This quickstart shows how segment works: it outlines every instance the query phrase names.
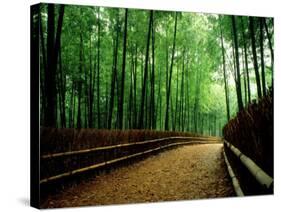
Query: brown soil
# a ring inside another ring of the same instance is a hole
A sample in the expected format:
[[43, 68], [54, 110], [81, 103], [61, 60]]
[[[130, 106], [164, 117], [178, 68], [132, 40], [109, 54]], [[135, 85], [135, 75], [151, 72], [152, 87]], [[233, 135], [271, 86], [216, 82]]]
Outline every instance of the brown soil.
[[207, 198], [226, 197], [233, 196], [234, 194], [230, 180], [228, 176], [222, 153], [223, 144], [202, 144], [198, 145], [192, 145], [182, 146], [175, 149], [160, 153], [127, 167], [123, 167], [106, 174], [99, 175], [94, 179], [66, 189], [55, 195], [50, 196], [42, 204], [43, 208], [80, 206], [131, 203], [183, 200]]

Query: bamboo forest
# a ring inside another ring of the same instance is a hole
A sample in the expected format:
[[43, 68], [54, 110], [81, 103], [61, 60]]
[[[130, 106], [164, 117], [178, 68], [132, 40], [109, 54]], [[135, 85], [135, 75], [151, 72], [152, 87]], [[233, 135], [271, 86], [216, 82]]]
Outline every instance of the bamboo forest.
[[260, 98], [267, 93], [273, 82], [273, 19], [266, 18], [174, 12], [78, 6], [65, 6], [43, 5], [40, 16], [41, 52], [40, 86], [41, 92], [41, 122], [43, 126], [78, 128], [119, 129], [149, 129], [183, 131], [190, 131], [208, 135], [219, 135], [222, 127], [228, 120], [254, 100]]
[[[224, 148], [231, 164], [238, 168], [233, 171], [241, 173], [242, 189], [245, 194], [260, 194], [269, 193], [262, 189], [257, 192], [256, 187], [248, 182], [249, 176], [244, 174], [245, 170], [239, 169], [233, 153], [227, 147], [233, 145], [250, 158], [269, 175], [273, 177], [273, 104], [274, 60], [274, 18], [266, 17], [243, 16], [186, 12], [71, 5], [41, 4], [37, 7], [38, 11], [33, 18], [33, 39], [38, 40], [38, 51], [40, 88], [40, 118], [41, 166], [46, 168], [40, 170], [42, 186], [52, 181], [110, 164], [130, 158], [137, 157], [165, 146], [177, 145], [192, 136], [200, 142], [210, 141], [209, 148], [191, 151], [192, 148], [201, 148], [200, 144], [182, 147], [160, 154], [167, 154], [167, 164], [173, 167], [172, 151], [186, 151], [190, 153], [175, 153], [179, 158], [194, 154], [202, 155], [206, 154], [206, 160], [215, 162], [204, 168], [216, 167], [221, 164], [216, 158], [222, 157], [222, 145], [225, 139]], [[224, 192], [216, 192], [228, 196], [234, 195], [223, 164], [216, 179], [225, 179]], [[68, 204], [56, 203], [56, 197], [51, 201], [48, 196], [42, 207], [56, 207], [80, 205], [84, 203], [69, 199]], [[122, 203], [127, 201], [119, 200], [121, 194], [105, 203]], [[154, 193], [151, 201], [174, 199], [166, 196], [157, 199]], [[60, 157], [64, 165], [56, 164], [54, 157]], [[103, 204], [98, 199], [84, 204]], [[192, 197], [183, 196], [175, 199], [187, 199]], [[122, 190], [129, 192], [129, 185]], [[272, 188], [273, 184], [268, 183], [268, 188]], [[82, 159], [82, 154], [87, 154], [86, 158]], [[220, 146], [212, 143], [221, 142]], [[98, 148], [109, 146], [102, 150]], [[208, 158], [218, 153], [214, 158]], [[115, 186], [110, 184], [110, 190]], [[74, 160], [81, 160], [78, 164]]]

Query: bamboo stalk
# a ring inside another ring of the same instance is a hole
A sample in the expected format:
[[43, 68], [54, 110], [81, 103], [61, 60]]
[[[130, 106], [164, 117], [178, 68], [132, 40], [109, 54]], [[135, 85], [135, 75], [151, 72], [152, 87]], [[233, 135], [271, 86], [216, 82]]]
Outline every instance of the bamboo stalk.
[[41, 159], [46, 159], [59, 157], [73, 155], [88, 153], [98, 151], [113, 149], [118, 148], [126, 147], [136, 145], [140, 145], [157, 142], [161, 141], [172, 140], [186, 140], [191, 139], [196, 140], [200, 140], [219, 141], [216, 139], [200, 137], [165, 137], [167, 138], [163, 138], [150, 140], [139, 142], [135, 142], [123, 144], [114, 145], [110, 146], [97, 147], [88, 149], [73, 151], [64, 152], [49, 154], [41, 156]]
[[273, 186], [273, 178], [271, 177], [265, 172], [251, 159], [245, 155], [237, 148], [228, 142], [229, 141], [224, 140], [225, 143], [228, 148], [239, 158], [242, 163], [249, 171], [261, 185], [267, 188], [267, 189], [271, 189]]
[[169, 144], [152, 149], [126, 156], [125, 156], [115, 159], [96, 164], [86, 167], [74, 170], [57, 175], [40, 180], [40, 184], [46, 183], [52, 181], [63, 178], [69, 176], [87, 171], [96, 169], [107, 165], [112, 164], [125, 160], [136, 157], [142, 155], [150, 153], [156, 151], [167, 148], [172, 146], [190, 144], [207, 144], [210, 142], [198, 141], [186, 141], [184, 142], [178, 142], [170, 144]]
[[238, 180], [234, 173], [232, 168], [229, 162], [225, 153], [224, 149], [223, 148], [223, 153], [224, 157], [227, 167], [230, 178], [231, 178], [233, 187], [235, 192], [237, 196], [241, 197], [245, 195], [244, 194], [241, 188]]

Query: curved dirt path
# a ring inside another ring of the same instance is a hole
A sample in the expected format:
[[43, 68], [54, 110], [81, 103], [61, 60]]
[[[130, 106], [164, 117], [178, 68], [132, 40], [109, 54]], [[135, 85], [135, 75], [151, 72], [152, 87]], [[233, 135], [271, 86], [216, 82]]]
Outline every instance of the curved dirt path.
[[66, 189], [59, 194], [51, 196], [43, 203], [42, 207], [64, 207], [90, 205], [119, 204], [124, 203], [134, 203], [163, 201], [182, 200], [208, 198], [223, 197], [233, 196], [234, 194], [222, 155], [222, 144], [200, 144], [198, 145], [188, 145], [165, 151], [129, 166], [117, 169], [107, 174], [103, 174], [89, 181], [70, 188]]

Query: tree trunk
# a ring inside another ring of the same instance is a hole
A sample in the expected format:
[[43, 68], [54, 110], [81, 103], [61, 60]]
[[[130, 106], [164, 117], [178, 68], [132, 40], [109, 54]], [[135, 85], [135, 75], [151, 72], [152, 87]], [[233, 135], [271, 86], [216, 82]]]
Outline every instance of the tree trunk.
[[89, 55], [90, 59], [90, 68], [89, 85], [89, 92], [88, 90], [89, 98], [89, 111], [88, 124], [89, 128], [92, 128], [93, 126], [93, 75], [92, 58], [92, 44], [91, 35], [90, 37], [90, 57]]
[[221, 45], [222, 53], [223, 65], [224, 81], [225, 95], [226, 103], [227, 119], [229, 122], [230, 118], [230, 114], [229, 103], [228, 86], [227, 76], [226, 71], [225, 56], [225, 52], [223, 38], [222, 30], [221, 25], [221, 21], [219, 18], [220, 24], [220, 31]]
[[[245, 68], [246, 70], [245, 66], [245, 62], [242, 56], [243, 75], [243, 80], [244, 86], [243, 84], [244, 88], [244, 105], [246, 106], [248, 104], [247, 101], [247, 78]], [[242, 55], [243, 57], [243, 53], [242, 51]]]
[[146, 83], [148, 71], [148, 61], [149, 53], [150, 37], [152, 25], [153, 17], [153, 12], [151, 9], [150, 13], [149, 24], [147, 38], [146, 51], [145, 60], [144, 75], [142, 88], [141, 101], [140, 110], [139, 121], [138, 128], [141, 129], [143, 128], [144, 120], [143, 122], [144, 110], [144, 106], [146, 94]]
[[159, 118], [159, 120], [158, 129], [161, 130], [162, 128], [162, 103], [161, 88], [161, 78], [162, 80], [160, 68], [158, 68], [158, 91], [157, 106], [156, 105], [157, 110], [156, 114], [157, 116], [156, 115], [156, 120], [157, 122]]
[[258, 98], [260, 99], [262, 95], [261, 89], [260, 80], [259, 72], [257, 59], [256, 46], [256, 42], [254, 28], [254, 21], [253, 17], [249, 17], [249, 27], [251, 39], [252, 49], [254, 65], [255, 74], [257, 87]]
[[272, 68], [271, 66], [272, 70], [272, 83], [273, 81], [273, 77], [274, 61], [274, 53], [271, 39], [271, 35], [269, 33], [268, 27], [266, 21], [265, 17], [264, 19], [263, 17], [263, 21], [267, 36], [269, 46], [271, 55], [271, 64]]
[[168, 28], [166, 24], [166, 32], [165, 53], [166, 59], [165, 57], [166, 64], [165, 62], [166, 68], [166, 80], [165, 78], [166, 84], [166, 110], [168, 109], [167, 106], [167, 98], [168, 100], [167, 94], [169, 86], [169, 82], [168, 84], [169, 80], [169, 53], [168, 38]]
[[195, 93], [194, 109], [193, 113], [194, 129], [194, 130], [197, 134], [199, 130], [198, 129], [198, 123], [199, 117], [198, 119], [198, 114], [200, 110], [200, 87], [201, 83], [202, 71], [201, 69], [197, 69], [196, 72], [196, 76]]
[[120, 31], [119, 22], [119, 11], [118, 11], [117, 15], [116, 28], [116, 35], [114, 48], [113, 57], [113, 64], [111, 80], [111, 87], [109, 103], [108, 121], [108, 129], [111, 129], [112, 121], [112, 116], [114, 104], [115, 90], [115, 86], [117, 75], [118, 52], [119, 36], [119, 29]]
[[109, 104], [108, 106], [109, 100], [109, 84], [107, 81], [106, 86], [106, 88], [105, 97], [106, 95], [105, 100], [105, 107], [104, 111], [106, 112], [104, 112], [103, 125], [102, 124], [104, 130], [105, 129], [107, 128], [108, 112], [108, 108]]
[[98, 28], [97, 26], [98, 33], [97, 50], [97, 112], [98, 120], [98, 124], [97, 128], [100, 129], [101, 127], [101, 122], [100, 105], [100, 8], [98, 8]]
[[44, 36], [43, 32], [43, 28], [41, 16], [41, 12], [39, 12], [39, 25], [40, 41], [41, 41], [40, 45], [42, 54], [43, 68], [40, 69], [40, 87], [41, 93], [40, 97], [41, 101], [41, 114], [40, 116], [41, 120], [40, 120], [44, 125], [45, 121], [46, 103], [46, 101], [45, 84], [44, 79], [46, 79], [47, 66], [47, 62], [45, 46]]
[[[82, 69], [82, 52], [83, 44], [82, 31], [81, 31], [80, 32], [80, 50], [79, 59], [80, 57], [79, 62], [79, 75], [80, 75], [78, 83], [78, 103], [77, 120], [77, 127], [79, 130], [82, 126], [81, 113], [81, 106], [82, 90], [82, 77], [81, 77], [83, 72]], [[80, 29], [81, 30], [81, 27]]]
[[184, 132], [184, 97], [185, 99], [184, 92], [184, 77], [185, 61], [185, 50], [183, 50], [182, 61], [182, 69], [181, 86], [181, 99], [180, 103], [181, 101], [180, 107], [181, 107], [180, 111], [181, 111], [180, 115], [180, 119], [179, 126], [182, 132], [183, 130]]
[[178, 109], [179, 111], [178, 106], [178, 101], [179, 85], [179, 70], [177, 67], [177, 73], [176, 88], [176, 95], [175, 106], [174, 121], [174, 125], [175, 125], [174, 129], [178, 130], [177, 126], [178, 118]]
[[[57, 73], [57, 69], [58, 59], [61, 43], [60, 38], [61, 40], [61, 34], [63, 21], [64, 9], [64, 5], [61, 5], [60, 7], [58, 20], [56, 34], [53, 50], [54, 51], [53, 58], [52, 63], [53, 61], [54, 76], [56, 80]], [[55, 107], [55, 116], [54, 114], [55, 120], [55, 125], [57, 128], [57, 110]], [[55, 83], [53, 86], [52, 84], [54, 91], [55, 89], [55, 95], [57, 91], [56, 85], [55, 87]], [[56, 94], [54, 98], [55, 102], [54, 106], [55, 104], [57, 107], [56, 100]], [[56, 81], [55, 82], [56, 84]]]
[[200, 125], [201, 129], [201, 132], [200, 132], [202, 136], [204, 133], [204, 115], [205, 114], [201, 113], [201, 127]]
[[188, 63], [188, 54], [187, 52], [187, 56], [186, 71], [186, 81], [185, 79], [186, 87], [186, 100], [185, 104], [186, 104], [185, 110], [186, 112], [187, 110], [187, 115], [185, 111], [185, 120], [187, 119], [187, 125], [186, 130], [189, 131], [190, 129], [190, 110], [189, 95], [189, 77], [188, 70], [189, 72]]
[[[96, 111], [95, 106], [96, 106], [95, 99], [96, 97], [95, 96], [96, 80], [97, 76], [96, 78], [97, 74], [96, 72], [97, 68], [97, 55], [95, 55], [93, 59], [94, 63], [93, 70], [93, 86], [92, 84], [93, 92], [92, 91], [93, 98], [92, 96], [93, 102], [93, 109], [92, 107], [93, 113], [93, 118], [94, 118], [96, 113], [94, 112]], [[95, 128], [96, 128], [96, 121], [93, 119], [92, 127]]]
[[170, 109], [171, 117], [172, 127], [172, 131], [175, 131], [175, 120], [174, 115], [175, 117], [174, 110], [173, 98], [171, 95], [171, 105], [170, 103], [171, 107], [171, 111]]
[[148, 117], [149, 113], [148, 115], [149, 111], [148, 98], [148, 90], [149, 92], [148, 87], [148, 83], [146, 83], [145, 86], [146, 86], [146, 90], [147, 92], [145, 94], [145, 119], [143, 128], [146, 129], [148, 128]]
[[60, 8], [57, 29], [56, 38], [55, 35], [54, 23], [55, 15], [55, 11], [54, 4], [48, 4], [48, 9], [47, 38], [47, 69], [45, 74], [46, 100], [46, 114], [45, 125], [51, 127], [55, 127], [56, 125], [56, 85], [56, 74], [58, 55], [62, 26], [64, 11], [64, 4]]
[[265, 73], [264, 56], [263, 41], [264, 37], [263, 24], [262, 18], [259, 18], [260, 32], [260, 48], [261, 64], [261, 72], [262, 84], [262, 88], [263, 94], [265, 97], [266, 93], [266, 86]]
[[124, 28], [123, 45], [123, 50], [122, 67], [121, 84], [120, 92], [119, 97], [118, 111], [119, 115], [118, 124], [118, 128], [121, 129], [123, 128], [123, 111], [124, 97], [124, 93], [125, 77], [125, 73], [126, 59], [126, 55], [127, 37], [127, 29], [128, 9], [125, 9], [125, 21]]
[[195, 87], [196, 85], [195, 92], [195, 99], [194, 103], [193, 116], [194, 130], [197, 134], [198, 132], [198, 119], [199, 103], [200, 86], [201, 76], [200, 78], [201, 73], [200, 73], [201, 71], [197, 69], [196, 78], [196, 83]]
[[88, 119], [89, 115], [88, 110], [89, 109], [88, 106], [89, 102], [88, 89], [88, 70], [85, 64], [85, 62], [84, 49], [82, 52], [82, 61], [84, 62], [82, 62], [84, 69], [84, 77], [83, 81], [84, 87], [83, 95], [84, 101], [84, 123], [83, 127], [86, 128], [88, 127]]
[[210, 112], [208, 116], [209, 120], [209, 135], [211, 136], [212, 135], [211, 128], [211, 116]]
[[[73, 96], [73, 104], [72, 119], [72, 127], [75, 128], [75, 125], [76, 121], [75, 123], [76, 111], [76, 97], [74, 93]], [[74, 90], [78, 89], [77, 88], [77, 83], [76, 84], [75, 82], [74, 87], [75, 85]]]
[[155, 21], [153, 17], [152, 24], [152, 62], [151, 79], [151, 104], [150, 102], [151, 106], [151, 128], [154, 129], [156, 128], [155, 111], [155, 77], [155, 25], [154, 27]]
[[171, 92], [171, 81], [173, 68], [174, 56], [176, 40], [177, 23], [177, 18], [178, 14], [179, 13], [175, 12], [175, 21], [174, 32], [173, 45], [172, 52], [171, 63], [169, 76], [168, 89], [166, 96], [167, 101], [166, 104], [166, 108], [165, 125], [165, 130], [169, 130], [169, 104]]
[[69, 121], [68, 119], [69, 123], [69, 128], [73, 128], [73, 117], [72, 119], [73, 115], [73, 112], [74, 108], [73, 110], [74, 104], [73, 105], [74, 97], [74, 82], [72, 78], [72, 85], [70, 97], [70, 101], [69, 114]]
[[129, 129], [132, 129], [133, 123], [132, 115], [133, 109], [133, 83], [134, 67], [134, 50], [132, 45], [131, 50], [131, 60], [130, 77], [130, 85], [129, 96], [128, 113], [128, 119], [127, 117]]
[[60, 111], [61, 123], [61, 127], [64, 128], [66, 127], [66, 123], [65, 106], [65, 80], [64, 80], [65, 78], [63, 74], [62, 68], [62, 64], [61, 49], [59, 52], [59, 84], [60, 102]]
[[47, 69], [45, 73], [45, 77], [46, 97], [46, 108], [45, 121], [45, 125], [51, 127], [55, 127], [56, 123], [55, 110], [56, 99], [55, 80], [56, 76], [54, 60], [54, 41], [55, 37], [54, 26], [54, 4], [48, 4], [48, 13], [47, 34]]
[[237, 98], [238, 108], [240, 112], [243, 108], [243, 105], [241, 89], [240, 71], [239, 58], [238, 43], [237, 32], [236, 25], [235, 16], [231, 16], [232, 20], [232, 26], [234, 39], [235, 51], [236, 64], [237, 78], [236, 84], [237, 84], [236, 88]]
[[138, 55], [137, 47], [137, 43], [135, 46], [135, 51], [134, 66], [134, 116], [133, 114], [134, 118], [134, 122], [133, 127], [134, 129], [137, 128], [137, 119], [138, 115], [136, 114], [138, 114], [137, 107], [137, 53]]
[[243, 20], [241, 17], [241, 19], [243, 40], [244, 54], [245, 60], [244, 58], [245, 62], [246, 73], [247, 81], [248, 101], [250, 104], [251, 100], [251, 95], [250, 84], [249, 71], [248, 64], [247, 45], [245, 31]]
[[217, 135], [216, 132], [216, 115], [214, 115], [214, 129], [213, 127], [214, 130], [213, 135], [216, 136]]

